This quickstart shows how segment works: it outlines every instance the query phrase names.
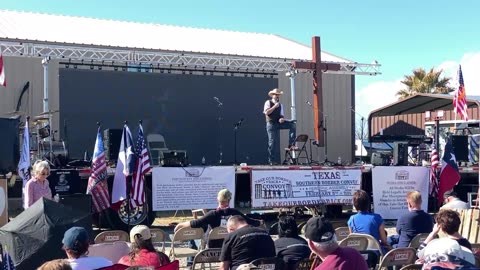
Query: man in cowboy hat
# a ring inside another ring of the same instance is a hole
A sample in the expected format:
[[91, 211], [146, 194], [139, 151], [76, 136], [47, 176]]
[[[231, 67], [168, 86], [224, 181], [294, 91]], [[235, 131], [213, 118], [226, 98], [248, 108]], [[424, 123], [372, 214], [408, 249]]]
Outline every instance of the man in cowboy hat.
[[266, 117], [266, 127], [268, 138], [268, 162], [272, 165], [279, 162], [280, 158], [279, 147], [280, 133], [280, 129], [289, 129], [289, 147], [295, 147], [294, 143], [296, 138], [296, 125], [294, 121], [287, 121], [284, 117], [284, 110], [283, 105], [280, 103], [279, 98], [284, 92], [276, 88], [268, 92], [268, 94], [272, 99], [265, 101], [263, 113], [264, 113]]

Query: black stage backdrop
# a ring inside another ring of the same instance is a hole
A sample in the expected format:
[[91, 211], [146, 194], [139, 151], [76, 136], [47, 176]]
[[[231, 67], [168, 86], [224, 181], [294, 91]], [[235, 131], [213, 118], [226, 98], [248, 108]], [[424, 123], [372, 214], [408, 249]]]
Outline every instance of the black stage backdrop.
[[[232, 164], [234, 160], [234, 126], [240, 119], [244, 119], [237, 133], [237, 161], [252, 164], [264, 164], [267, 159], [267, 140], [264, 117], [262, 113], [264, 101], [268, 98], [267, 92], [277, 86], [278, 82], [276, 78], [260, 78], [229, 76], [191, 75], [112, 71], [82, 70], [61, 68], [59, 81], [60, 89], [59, 99], [60, 121], [63, 137], [67, 141], [70, 158], [82, 159], [85, 150], [92, 154], [96, 135], [96, 122], [101, 121], [103, 129], [121, 129], [126, 119], [135, 139], [138, 131], [138, 120], [142, 119], [145, 134], [160, 134], [164, 136], [168, 148], [172, 150], [187, 150], [189, 164], [200, 165], [203, 156], [209, 165], [218, 164], [220, 147], [223, 153], [223, 164]], [[220, 107], [214, 97], [224, 104]]]

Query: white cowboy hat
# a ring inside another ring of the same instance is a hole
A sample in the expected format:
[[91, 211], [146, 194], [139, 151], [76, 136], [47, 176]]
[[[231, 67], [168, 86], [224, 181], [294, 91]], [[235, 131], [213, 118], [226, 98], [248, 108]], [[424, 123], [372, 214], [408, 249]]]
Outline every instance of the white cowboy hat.
[[280, 90], [276, 88], [270, 91], [269, 92], [268, 94], [270, 97], [274, 95], [274, 94], [278, 95], [282, 95], [283, 93], [284, 92]]

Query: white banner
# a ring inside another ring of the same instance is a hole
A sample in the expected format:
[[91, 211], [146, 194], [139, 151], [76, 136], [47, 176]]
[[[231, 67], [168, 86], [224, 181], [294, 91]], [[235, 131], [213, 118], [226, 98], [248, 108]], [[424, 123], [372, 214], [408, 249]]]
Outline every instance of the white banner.
[[230, 203], [230, 207], [234, 207], [235, 182], [235, 170], [233, 166], [217, 166], [213, 167], [154, 167], [152, 173], [152, 191], [153, 211], [176, 210], [203, 209], [214, 209], [218, 207], [217, 195], [220, 190], [226, 188], [232, 192], [232, 198]]
[[354, 192], [360, 188], [362, 171], [359, 169], [347, 169], [343, 170], [337, 169], [331, 170], [253, 170], [251, 187], [252, 191], [252, 207], [257, 208], [266, 208], [289, 207], [308, 205], [331, 204], [352, 204], [352, 196]]
[[408, 209], [406, 199], [406, 194], [410, 191], [420, 191], [422, 198], [422, 209], [427, 211], [428, 205], [428, 188], [429, 183], [428, 179], [429, 173], [429, 168], [425, 167], [415, 166], [395, 167], [397, 166], [378, 166], [373, 168], [372, 175], [373, 196], [374, 208], [374, 212], [381, 215], [385, 219], [396, 219], [408, 212]]

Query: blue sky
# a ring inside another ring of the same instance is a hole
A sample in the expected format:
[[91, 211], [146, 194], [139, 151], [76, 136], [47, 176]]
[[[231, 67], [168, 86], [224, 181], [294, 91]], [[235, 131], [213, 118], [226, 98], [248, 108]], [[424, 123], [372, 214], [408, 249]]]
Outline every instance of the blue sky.
[[405, 74], [410, 74], [412, 69], [419, 67], [429, 68], [434, 67], [443, 68], [448, 76], [454, 77], [458, 64], [462, 64], [467, 92], [468, 95], [480, 95], [480, 78], [473, 69], [480, 65], [480, 15], [480, 1], [471, 0], [457, 1], [415, 1], [411, 0], [395, 1], [367, 0], [361, 1], [285, 0], [245, 0], [239, 1], [217, 0], [179, 0], [175, 1], [153, 0], [134, 1], [84, 0], [80, 1], [66, 0], [1, 0], [0, 5], [1, 9], [101, 18], [206, 28], [277, 34], [310, 45], [312, 35], [320, 35], [322, 40], [322, 49], [336, 55], [363, 63], [370, 63], [375, 60], [382, 64], [382, 75], [373, 77], [356, 76], [357, 111], [366, 117], [371, 110], [385, 105], [396, 100], [394, 93], [401, 87], [399, 82]]

